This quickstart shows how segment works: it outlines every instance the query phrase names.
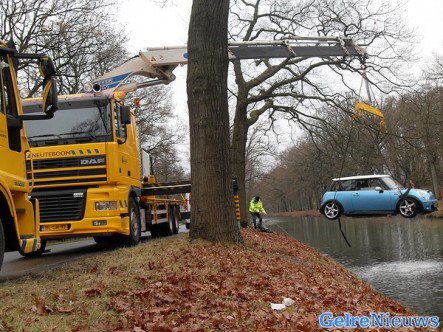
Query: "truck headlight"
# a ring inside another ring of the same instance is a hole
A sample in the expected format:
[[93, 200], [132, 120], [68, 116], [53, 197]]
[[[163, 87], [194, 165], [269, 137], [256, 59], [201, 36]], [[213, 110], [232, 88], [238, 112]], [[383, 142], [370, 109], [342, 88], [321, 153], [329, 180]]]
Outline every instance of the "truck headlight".
[[96, 211], [100, 211], [115, 210], [117, 209], [117, 202], [115, 201], [101, 201], [95, 203], [95, 207]]

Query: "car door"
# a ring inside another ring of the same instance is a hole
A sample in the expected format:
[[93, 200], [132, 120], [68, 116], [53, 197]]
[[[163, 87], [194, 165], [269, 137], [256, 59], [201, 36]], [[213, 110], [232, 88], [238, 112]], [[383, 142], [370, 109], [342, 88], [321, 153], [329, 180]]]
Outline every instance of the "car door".
[[[356, 190], [357, 191], [353, 192], [352, 199], [353, 208], [355, 212], [367, 213], [373, 213], [391, 211], [391, 194], [378, 179], [363, 179], [356, 182]], [[376, 188], [381, 190], [376, 190]]]
[[352, 212], [353, 208], [352, 201], [353, 194], [355, 190], [355, 181], [353, 180], [346, 180], [341, 182], [340, 182], [337, 188], [337, 190], [334, 194], [335, 198], [342, 206], [344, 210], [344, 213], [347, 213]]

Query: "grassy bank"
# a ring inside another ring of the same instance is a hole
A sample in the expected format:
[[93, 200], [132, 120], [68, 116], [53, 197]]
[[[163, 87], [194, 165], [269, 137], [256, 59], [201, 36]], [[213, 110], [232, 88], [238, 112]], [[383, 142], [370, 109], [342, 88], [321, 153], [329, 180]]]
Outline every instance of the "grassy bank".
[[[311, 248], [285, 235], [262, 233], [247, 229], [243, 233], [245, 245], [231, 245], [213, 244], [202, 241], [190, 242], [186, 234], [170, 238], [147, 242], [134, 248], [125, 248], [100, 254], [60, 269], [0, 285], [0, 330], [50, 331], [54, 330], [97, 331], [119, 330], [128, 331], [170, 331], [175, 327], [180, 331], [203, 329], [230, 330], [318, 330], [317, 317], [321, 312], [364, 314], [373, 311], [385, 311], [394, 314], [410, 314], [407, 309], [379, 293], [336, 262]], [[291, 297], [296, 303], [282, 311], [271, 311], [269, 302], [280, 303], [284, 297]]]

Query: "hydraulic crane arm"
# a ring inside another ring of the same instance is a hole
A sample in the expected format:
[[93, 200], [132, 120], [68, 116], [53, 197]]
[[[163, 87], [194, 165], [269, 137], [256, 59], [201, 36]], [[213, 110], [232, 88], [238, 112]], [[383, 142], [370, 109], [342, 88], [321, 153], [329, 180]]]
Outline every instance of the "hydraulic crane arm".
[[[131, 92], [140, 88], [160, 84], [168, 84], [176, 78], [173, 72], [177, 66], [187, 64], [188, 60], [187, 46], [174, 46], [172, 47], [151, 48], [141, 52], [118, 67], [94, 81], [94, 89], [106, 92], [112, 92], [116, 91]], [[351, 38], [321, 37], [300, 37], [295, 39], [286, 40], [241, 42], [232, 42], [228, 44], [228, 58], [232, 61], [236, 60], [281, 58], [304, 57], [308, 58], [315, 57], [330, 57], [337, 56], [367, 58], [366, 50], [356, 45]], [[152, 79], [142, 83], [123, 83], [126, 79], [136, 75]]]

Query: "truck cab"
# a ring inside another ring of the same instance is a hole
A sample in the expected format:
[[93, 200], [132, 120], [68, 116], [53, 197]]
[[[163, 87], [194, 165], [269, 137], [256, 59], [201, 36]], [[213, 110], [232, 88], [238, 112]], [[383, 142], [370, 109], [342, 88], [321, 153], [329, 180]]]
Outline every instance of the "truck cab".
[[[93, 236], [97, 238], [107, 235], [120, 235], [124, 238], [131, 236], [130, 218], [131, 214], [129, 206], [134, 205], [135, 226], [139, 226], [138, 199], [141, 183], [139, 155], [134, 112], [117, 97], [112, 94], [101, 94], [86, 93], [75, 95], [59, 96], [59, 109], [52, 119], [44, 123], [34, 122], [25, 123], [31, 150], [27, 157], [27, 178], [35, 185], [31, 197], [39, 199], [40, 205], [40, 235], [44, 242], [50, 239], [84, 236]], [[25, 100], [24, 105], [25, 114], [41, 113], [41, 100]]]
[[0, 41], [0, 268], [2, 263], [4, 252], [13, 251], [18, 251], [25, 256], [31, 256], [42, 249], [39, 234], [39, 209], [38, 200], [28, 198], [32, 188], [26, 177], [25, 155], [31, 151], [25, 134], [23, 120], [27, 117], [23, 115], [21, 102], [18, 89], [16, 70], [20, 58], [33, 59], [38, 61], [43, 73], [45, 85], [43, 92], [43, 103], [46, 114], [41, 112], [33, 118], [29, 118], [30, 122], [37, 118], [41, 120], [51, 117], [56, 108], [56, 102], [54, 98], [51, 106], [47, 104], [48, 98], [56, 97], [55, 82], [52, 77], [55, 73], [51, 60], [43, 54], [20, 54], [12, 47]]

